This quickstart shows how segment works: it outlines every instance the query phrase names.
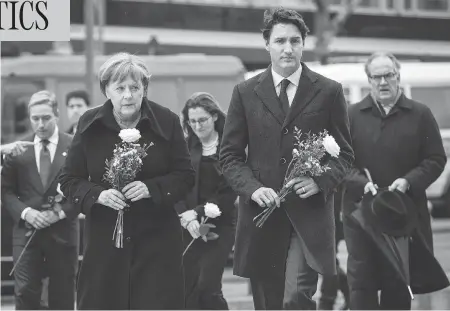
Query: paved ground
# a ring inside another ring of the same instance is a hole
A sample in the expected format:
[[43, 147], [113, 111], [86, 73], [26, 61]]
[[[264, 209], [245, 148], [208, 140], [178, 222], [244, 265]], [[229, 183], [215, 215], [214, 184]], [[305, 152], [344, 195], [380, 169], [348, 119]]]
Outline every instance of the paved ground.
[[[252, 297], [249, 293], [248, 280], [232, 275], [231, 268], [227, 268], [224, 274], [223, 283], [223, 292], [229, 304], [230, 309], [235, 310], [253, 310], [253, 305]], [[437, 258], [450, 278], [450, 218], [443, 220], [434, 220], [433, 225], [435, 253]], [[413, 302], [413, 310], [450, 310], [450, 288], [432, 294], [424, 295], [416, 295], [416, 299]], [[346, 269], [347, 255], [345, 244], [341, 243], [339, 246], [339, 258], [343, 268]], [[14, 310], [14, 306], [11, 297], [2, 297], [1, 309], [6, 310]], [[342, 297], [339, 297], [335, 307], [337, 310], [342, 304]], [[318, 294], [314, 297], [318, 299]]]
[[[248, 284], [247, 280], [232, 275], [231, 269], [226, 269], [224, 276], [223, 292], [229, 303], [230, 309], [237, 310], [248, 310], [253, 309], [252, 297], [248, 291]], [[450, 278], [450, 219], [438, 219], [433, 221], [435, 255]], [[450, 310], [450, 288], [432, 294], [420, 295], [416, 295], [412, 305], [412, 309], [417, 310]], [[345, 243], [339, 244], [339, 251], [338, 256], [343, 269], [346, 270], [347, 254]], [[339, 296], [334, 309], [339, 309], [343, 302], [342, 297]], [[317, 293], [314, 298], [318, 298], [319, 294]]]

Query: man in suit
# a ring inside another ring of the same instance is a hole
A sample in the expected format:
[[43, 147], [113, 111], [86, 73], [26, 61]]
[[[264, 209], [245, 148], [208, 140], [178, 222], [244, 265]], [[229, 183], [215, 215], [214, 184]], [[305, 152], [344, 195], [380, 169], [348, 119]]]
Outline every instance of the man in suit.
[[[356, 207], [353, 203], [365, 193], [376, 195], [379, 188], [387, 188], [392, 191], [397, 190], [409, 195], [417, 206], [419, 217], [419, 230], [425, 239], [428, 248], [432, 253], [433, 245], [429, 211], [427, 205], [426, 189], [440, 176], [447, 161], [438, 125], [431, 111], [427, 106], [405, 97], [400, 87], [400, 64], [394, 55], [387, 53], [375, 53], [368, 58], [365, 69], [372, 92], [360, 102], [349, 107], [349, 115], [353, 147], [355, 154], [355, 174], [348, 178], [352, 185], [347, 187], [346, 201], [351, 200], [344, 207], [344, 233], [349, 255], [347, 273], [350, 290], [350, 307], [357, 310], [370, 309], [411, 309], [411, 300], [407, 288], [388, 263], [365, 230], [348, 216]], [[428, 267], [422, 266], [420, 275], [429, 274]], [[410, 261], [410, 272], [414, 274], [413, 261]], [[366, 168], [371, 175], [372, 182], [364, 172]], [[377, 290], [382, 290], [379, 298]]]
[[[79, 226], [77, 216], [77, 212], [72, 206], [62, 201], [51, 204], [49, 203], [57, 201], [57, 178], [66, 156], [71, 142], [71, 136], [59, 131], [57, 126], [58, 116], [58, 108], [55, 95], [47, 91], [41, 91], [32, 95], [29, 102], [28, 110], [32, 128], [35, 134], [24, 139], [34, 143], [34, 147], [30, 147], [21, 155], [6, 158], [1, 174], [2, 202], [14, 220], [13, 237], [13, 260], [16, 265], [14, 272], [16, 309], [39, 309], [41, 297], [43, 270], [49, 275], [48, 303], [50, 309], [74, 309], [75, 279], [78, 261]], [[20, 261], [17, 259], [23, 251]], [[24, 248], [29, 240], [28, 246]]]
[[[333, 193], [353, 161], [353, 152], [351, 147], [346, 104], [341, 85], [310, 70], [301, 60], [304, 43], [308, 29], [301, 16], [296, 11], [280, 8], [265, 12], [263, 36], [271, 59], [271, 65], [263, 73], [239, 84], [234, 88], [224, 131], [220, 154], [220, 160], [224, 174], [229, 183], [240, 196], [234, 260], [234, 273], [240, 276], [250, 278], [256, 309], [317, 309], [312, 298], [317, 288], [318, 273], [329, 275], [336, 275], [334, 214], [333, 207]], [[294, 145], [294, 126], [304, 132], [316, 133], [326, 130], [334, 137], [341, 149], [340, 155], [329, 162], [330, 170], [316, 178], [298, 177], [291, 181], [294, 191], [281, 203], [277, 193], [282, 185]], [[252, 219], [266, 207], [278, 206], [261, 228], [257, 228]]]
[[67, 131], [68, 134], [75, 135], [76, 130], [79, 119], [89, 107], [90, 105], [89, 97], [86, 91], [82, 90], [74, 90], [76, 91], [69, 92], [66, 96], [66, 102], [67, 112], [68, 118], [72, 125], [71, 125]]

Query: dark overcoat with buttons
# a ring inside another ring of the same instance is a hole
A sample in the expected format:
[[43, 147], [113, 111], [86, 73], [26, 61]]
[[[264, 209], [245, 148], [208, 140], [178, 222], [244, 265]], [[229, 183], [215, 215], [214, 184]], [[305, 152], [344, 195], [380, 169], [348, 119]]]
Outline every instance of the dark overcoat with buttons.
[[184, 304], [182, 260], [183, 245], [181, 228], [178, 216], [173, 205], [185, 196], [194, 183], [194, 173], [178, 116], [166, 108], [144, 98], [141, 108], [141, 119], [136, 127], [142, 136], [137, 143], [150, 145], [141, 170], [135, 179], [145, 183], [152, 197], [132, 203], [124, 213], [124, 248], [116, 248], [112, 239], [118, 212], [96, 202], [101, 192], [111, 187], [101, 179], [105, 171], [105, 160], [110, 159], [116, 144], [121, 141], [119, 135], [120, 129], [112, 114], [112, 104], [109, 100], [103, 105], [89, 110], [81, 117], [60, 179], [62, 192], [86, 215], [84, 256], [79, 276], [77, 297], [79, 309], [181, 309]]
[[[310, 70], [306, 65], [302, 64], [303, 68], [298, 88], [287, 116], [285, 116], [275, 90], [270, 67], [261, 74], [239, 84], [234, 89], [225, 126], [220, 154], [220, 160], [224, 174], [229, 183], [240, 196], [234, 259], [234, 273], [240, 276], [271, 280], [284, 280], [285, 265], [292, 227], [299, 235], [307, 262], [313, 269], [322, 274], [336, 274], [335, 245], [335, 229], [333, 203], [333, 193], [353, 161], [346, 104], [341, 85]], [[252, 219], [263, 210], [251, 198], [252, 193], [261, 187], [270, 187], [277, 191], [281, 188], [294, 145], [294, 126], [304, 132], [318, 133], [326, 129], [335, 138], [341, 149], [339, 158], [332, 158], [329, 164], [332, 169], [315, 179], [320, 189], [319, 193], [307, 199], [301, 199], [295, 194], [289, 195], [279, 209], [274, 211], [262, 228], [257, 228]]]
[[355, 290], [363, 288], [379, 288], [383, 282], [390, 283], [392, 278], [381, 274], [379, 269], [370, 265], [373, 252], [378, 252], [373, 243], [364, 243], [366, 239], [364, 230], [356, 225], [349, 216], [358, 206], [355, 202], [359, 200], [363, 194], [365, 184], [369, 181], [363, 172], [364, 167], [368, 169], [375, 184], [382, 188], [388, 187], [398, 178], [405, 178], [411, 186], [406, 193], [414, 201], [419, 217], [419, 221], [417, 230], [425, 243], [421, 252], [417, 247], [419, 243], [411, 243], [410, 252], [420, 255], [411, 257], [410, 265], [411, 277], [413, 291], [420, 293], [436, 290], [428, 280], [438, 279], [431, 264], [417, 264], [425, 262], [429, 253], [433, 254], [433, 239], [429, 212], [427, 206], [426, 189], [437, 179], [444, 169], [447, 160], [438, 125], [430, 109], [425, 105], [401, 95], [396, 104], [387, 115], [382, 115], [373, 98], [369, 95], [349, 108], [349, 116], [353, 147], [355, 152], [354, 173], [348, 176], [347, 189], [345, 194], [344, 215], [344, 226], [345, 238], [349, 252], [349, 258], [347, 271], [350, 288]]

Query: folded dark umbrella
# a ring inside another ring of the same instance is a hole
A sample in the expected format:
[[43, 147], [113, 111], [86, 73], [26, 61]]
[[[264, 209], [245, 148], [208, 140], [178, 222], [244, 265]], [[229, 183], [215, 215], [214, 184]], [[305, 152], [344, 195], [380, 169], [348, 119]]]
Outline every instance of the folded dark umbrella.
[[390, 236], [375, 229], [370, 222], [366, 220], [360, 207], [350, 214], [350, 215], [371, 237], [380, 250], [387, 259], [407, 288], [412, 300], [414, 297], [410, 285], [409, 260], [409, 237], [396, 237]]

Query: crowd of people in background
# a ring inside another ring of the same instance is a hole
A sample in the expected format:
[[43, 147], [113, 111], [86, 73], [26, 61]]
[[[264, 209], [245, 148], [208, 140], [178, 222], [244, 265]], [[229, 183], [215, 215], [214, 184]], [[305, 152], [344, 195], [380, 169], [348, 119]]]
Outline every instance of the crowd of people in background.
[[[255, 309], [334, 309], [338, 289], [344, 296], [343, 309], [411, 309], [411, 294], [437, 291], [449, 285], [448, 279], [433, 255], [433, 243], [425, 190], [442, 172], [447, 160], [436, 121], [428, 107], [405, 96], [400, 88], [401, 64], [393, 54], [377, 52], [368, 58], [364, 68], [372, 91], [360, 102], [348, 107], [340, 84], [313, 71], [301, 60], [309, 29], [301, 15], [292, 10], [279, 8], [265, 12], [262, 35], [272, 63], [264, 72], [235, 86], [226, 115], [212, 93], [198, 92], [187, 98], [180, 116], [147, 98], [151, 73], [140, 57], [121, 52], [109, 58], [99, 69], [100, 89], [107, 101], [93, 107], [86, 91], [76, 90], [66, 95], [67, 115], [72, 125], [65, 131], [58, 129], [59, 108], [54, 93], [44, 90], [33, 94], [29, 100], [28, 111], [33, 133], [20, 141], [2, 145], [1, 195], [3, 205], [14, 219], [13, 252], [16, 309], [75, 309], [96, 309], [186, 309], [225, 310], [229, 308], [222, 291], [222, 278], [229, 255], [234, 245], [234, 274], [250, 279]], [[296, 176], [288, 183], [292, 193], [281, 199], [279, 193], [293, 156], [293, 142], [298, 130], [304, 133], [328, 131], [339, 147], [339, 156], [327, 159], [328, 170], [318, 176]], [[407, 283], [380, 249], [380, 242], [386, 233], [397, 246], [399, 236], [409, 236]], [[132, 177], [116, 184], [108, 182], [104, 173], [121, 163], [112, 156], [128, 147], [126, 156], [139, 153]], [[345, 239], [348, 251], [347, 277], [337, 259], [338, 242]], [[78, 272], [79, 227], [78, 216], [85, 214], [83, 260]], [[262, 228], [255, 225], [254, 218], [266, 208], [275, 208]], [[361, 223], [357, 210], [373, 216], [378, 222]], [[318, 306], [313, 298], [317, 290], [319, 274], [323, 276]], [[400, 217], [393, 228], [384, 216]], [[388, 209], [378, 215], [379, 203]], [[211, 205], [219, 211], [210, 217]], [[41, 285], [47, 277], [47, 289]]]

